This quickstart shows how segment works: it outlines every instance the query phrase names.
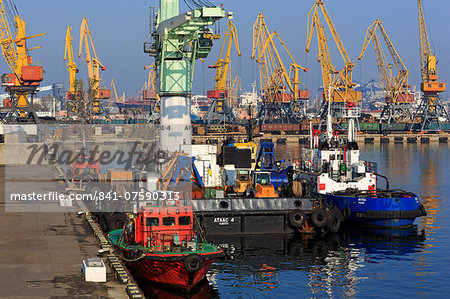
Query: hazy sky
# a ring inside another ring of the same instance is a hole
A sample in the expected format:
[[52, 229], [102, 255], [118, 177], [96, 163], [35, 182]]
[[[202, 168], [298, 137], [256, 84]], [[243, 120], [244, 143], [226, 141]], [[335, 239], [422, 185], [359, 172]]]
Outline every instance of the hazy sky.
[[[43, 65], [45, 72], [43, 86], [58, 82], [64, 82], [67, 87], [68, 77], [67, 69], [63, 60], [66, 26], [71, 25], [74, 39], [74, 50], [77, 57], [80, 25], [83, 16], [87, 17], [99, 58], [108, 69], [102, 73], [104, 83], [109, 87], [111, 79], [115, 79], [119, 96], [124, 92], [128, 95], [141, 89], [147, 78], [147, 73], [143, 66], [153, 64], [153, 59], [143, 52], [143, 42], [149, 40], [149, 6], [159, 6], [159, 1], [75, 0], [14, 0], [22, 18], [27, 22], [27, 35], [43, 32], [47, 32], [46, 36], [30, 40], [27, 44], [29, 48], [39, 45], [43, 47], [32, 52], [33, 60]], [[260, 11], [266, 16], [266, 22], [270, 31], [278, 31], [299, 64], [311, 69], [306, 75], [302, 73], [302, 79], [313, 95], [321, 84], [320, 66], [317, 62], [317, 40], [314, 34], [310, 54], [305, 54], [307, 19], [307, 14], [315, 0], [287, 0], [281, 1], [229, 0], [223, 2], [225, 10], [234, 11], [234, 22], [237, 28], [242, 57], [233, 57], [233, 69], [242, 79], [242, 91], [251, 91], [251, 84], [258, 76], [256, 63], [250, 60], [252, 48], [252, 27]], [[410, 85], [417, 85], [420, 80], [418, 48], [417, 0], [327, 0], [326, 7], [351, 59], [356, 62], [361, 49], [367, 27], [377, 18], [381, 19], [386, 30], [410, 72]], [[440, 80], [449, 82], [450, 74], [450, 44], [448, 30], [450, 26], [450, 0], [423, 0], [429, 33], [439, 60]], [[206, 68], [217, 60], [222, 41], [216, 41], [213, 51], [203, 64], [198, 61], [194, 78], [194, 95], [213, 88], [214, 70]], [[354, 72], [354, 80], [365, 82], [371, 79], [379, 79], [371, 44], [362, 62], [358, 62]], [[341, 69], [343, 64], [331, 36], [328, 35], [333, 61], [337, 69]], [[77, 64], [80, 70], [80, 78], [85, 79], [87, 75], [86, 64], [77, 58]], [[10, 72], [3, 58], [0, 64], [3, 73]], [[220, 22], [222, 33], [226, 30], [226, 19]], [[181, 0], [181, 12], [188, 9]], [[291, 63], [286, 59], [285, 66]], [[220, 0], [211, 2], [221, 4]]]

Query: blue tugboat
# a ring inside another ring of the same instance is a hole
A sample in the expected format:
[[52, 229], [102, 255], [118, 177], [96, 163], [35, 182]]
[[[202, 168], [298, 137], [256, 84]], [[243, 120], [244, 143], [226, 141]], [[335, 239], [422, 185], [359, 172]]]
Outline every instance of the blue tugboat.
[[[327, 203], [334, 205], [339, 209], [342, 215], [341, 220], [375, 227], [396, 228], [402, 228], [411, 227], [416, 217], [426, 216], [426, 211], [416, 194], [401, 190], [390, 190], [387, 178], [377, 173], [377, 164], [360, 160], [358, 145], [355, 140], [355, 119], [358, 115], [355, 107], [349, 107], [343, 114], [348, 120], [348, 130], [346, 138], [338, 138], [333, 132], [330, 112], [328, 113], [326, 134], [310, 131], [311, 142], [309, 147], [302, 150], [300, 159], [296, 161], [294, 167], [295, 171], [294, 179], [302, 182], [303, 188], [325, 199]], [[386, 181], [386, 189], [380, 189], [378, 183], [380, 178]]]

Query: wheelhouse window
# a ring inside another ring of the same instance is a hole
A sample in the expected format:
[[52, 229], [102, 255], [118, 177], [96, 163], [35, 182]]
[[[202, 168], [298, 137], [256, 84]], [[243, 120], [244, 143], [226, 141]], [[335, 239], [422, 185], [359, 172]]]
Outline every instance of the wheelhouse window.
[[153, 217], [150, 217], [146, 218], [146, 226], [150, 227], [151, 226], [159, 226], [159, 218]]
[[182, 216], [180, 217], [179, 218], [179, 225], [190, 225], [191, 223], [191, 217], [187, 216]]
[[174, 226], [175, 224], [175, 217], [164, 217], [163, 220], [163, 226]]

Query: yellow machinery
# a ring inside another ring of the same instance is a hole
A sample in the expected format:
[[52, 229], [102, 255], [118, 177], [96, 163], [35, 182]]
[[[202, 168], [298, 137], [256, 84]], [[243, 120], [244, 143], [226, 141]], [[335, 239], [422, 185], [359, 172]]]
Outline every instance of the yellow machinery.
[[[2, 49], [2, 53], [12, 72], [12, 73], [2, 75], [2, 84], [10, 94], [11, 98], [6, 100], [3, 104], [3, 108], [8, 110], [4, 119], [11, 121], [25, 122], [29, 121], [37, 123], [39, 121], [33, 109], [32, 97], [43, 78], [43, 70], [42, 66], [32, 65], [32, 58], [28, 52], [41, 47], [28, 48], [26, 42], [29, 39], [47, 34], [43, 33], [30, 36], [25, 35], [26, 23], [22, 20], [14, 6], [14, 10], [15, 15], [13, 20], [8, 19], [2, 0], [0, 0], [0, 44]], [[11, 32], [10, 23], [14, 24], [15, 31], [13, 36]], [[31, 104], [28, 100], [29, 95], [31, 96]]]
[[[353, 90], [355, 83], [353, 83], [352, 75], [355, 64], [351, 62], [342, 42], [326, 10], [322, 0], [317, 0], [313, 7], [308, 14], [308, 21], [307, 44], [305, 51], [309, 52], [311, 42], [314, 31], [317, 31], [318, 49], [318, 60], [321, 65], [322, 76], [324, 92], [324, 98], [326, 102], [330, 101], [336, 103], [346, 103], [352, 105], [362, 101], [362, 95], [360, 91]], [[319, 15], [320, 10], [321, 11], [337, 46], [344, 62], [343, 70], [337, 71], [333, 65], [328, 47], [327, 40], [325, 33], [325, 29], [320, 20]], [[328, 95], [328, 89], [332, 88], [331, 96]]]
[[[384, 28], [381, 21], [378, 18], [367, 30], [362, 49], [358, 59], [361, 60], [371, 40], [373, 44], [377, 62], [377, 66], [379, 71], [380, 79], [385, 95], [385, 100], [386, 104], [380, 118], [380, 122], [386, 119], [388, 123], [392, 122], [404, 122], [412, 117], [410, 110], [412, 102], [414, 104], [414, 95], [409, 92], [408, 76], [409, 72], [400, 57], [392, 42]], [[387, 47], [393, 63], [388, 63], [385, 53], [381, 45], [380, 39], [377, 33], [377, 29], [379, 29]], [[398, 74], [394, 77], [393, 70], [394, 66]]]
[[[101, 113], [101, 105], [100, 103], [101, 99], [109, 99], [111, 96], [111, 91], [105, 88], [101, 89], [100, 87], [100, 83], [103, 83], [100, 74], [99, 70], [105, 71], [106, 67], [102, 65], [102, 64], [98, 58], [93, 42], [92, 38], [91, 33], [88, 26], [88, 20], [84, 17], [82, 21], [80, 30], [79, 51], [78, 57], [82, 57], [83, 41], [85, 46], [85, 52], [86, 56], [84, 60], [87, 64], [89, 79], [90, 89], [92, 90], [94, 99], [93, 100], [92, 112], [97, 115]], [[92, 47], [92, 51], [93, 55], [91, 55], [90, 46]]]
[[274, 198], [278, 197], [278, 193], [276, 192], [274, 187], [272, 183], [270, 181], [271, 176], [269, 172], [259, 171], [255, 171], [253, 174], [253, 183], [255, 187], [255, 191], [254, 196], [257, 198]]
[[[268, 122], [273, 118], [280, 120], [285, 115], [292, 115], [298, 113], [298, 100], [309, 100], [309, 90], [300, 90], [301, 80], [299, 76], [299, 70], [308, 71], [308, 69], [297, 64], [294, 58], [276, 31], [270, 33], [267, 27], [264, 16], [260, 12], [253, 26], [253, 49], [251, 58], [256, 60], [259, 66], [260, 87], [264, 106], [260, 112], [263, 116], [263, 123]], [[276, 37], [291, 59], [290, 70], [288, 74], [275, 43]], [[289, 104], [277, 111], [277, 106], [272, 104]], [[282, 119], [283, 123], [289, 122], [289, 119]]]
[[442, 123], [450, 123], [450, 117], [440, 100], [439, 93], [446, 91], [446, 83], [438, 81], [438, 75], [437, 60], [436, 55], [431, 48], [422, 5], [422, 1], [418, 0], [418, 16], [419, 26], [420, 48], [420, 62], [422, 79], [421, 86], [421, 90], [424, 94], [420, 104], [414, 116], [411, 126], [412, 131], [416, 119], [419, 119], [421, 123], [420, 130], [423, 131], [443, 131]]
[[76, 112], [77, 108], [76, 97], [75, 99], [76, 93], [76, 75], [79, 71], [76, 64], [74, 60], [73, 47], [72, 43], [73, 39], [71, 35], [71, 28], [69, 25], [66, 32], [64, 61], [67, 61], [66, 67], [68, 67], [69, 77], [69, 88], [67, 96], [68, 102], [67, 108], [72, 112]]

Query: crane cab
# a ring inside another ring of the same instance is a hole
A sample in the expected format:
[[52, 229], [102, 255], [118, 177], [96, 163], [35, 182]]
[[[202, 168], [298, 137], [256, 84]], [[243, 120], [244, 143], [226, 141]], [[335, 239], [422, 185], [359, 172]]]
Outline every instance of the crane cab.
[[131, 223], [128, 223], [124, 229], [127, 230], [129, 225], [134, 226], [134, 238], [136, 243], [149, 248], [155, 251], [163, 251], [172, 246], [183, 245], [183, 247], [193, 247], [192, 242], [195, 238], [193, 227], [193, 214], [192, 207], [188, 206], [180, 206], [177, 200], [173, 206], [144, 206], [139, 214], [134, 219]]

